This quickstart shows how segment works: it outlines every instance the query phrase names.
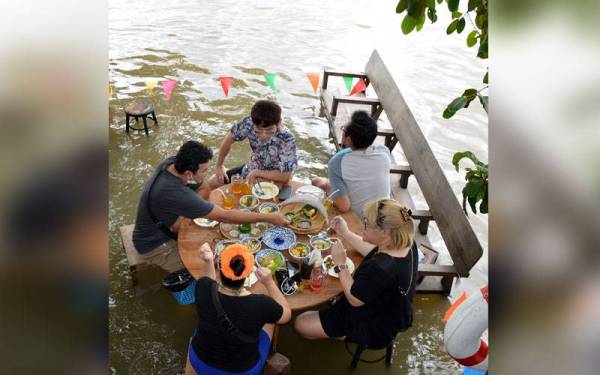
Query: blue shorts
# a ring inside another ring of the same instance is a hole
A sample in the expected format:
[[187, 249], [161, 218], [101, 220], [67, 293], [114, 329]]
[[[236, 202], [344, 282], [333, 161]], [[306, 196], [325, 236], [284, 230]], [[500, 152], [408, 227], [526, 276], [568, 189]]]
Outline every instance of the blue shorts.
[[203, 362], [196, 354], [192, 346], [191, 341], [188, 350], [190, 363], [198, 375], [229, 375], [233, 374], [240, 375], [251, 375], [260, 374], [266, 361], [270, 350], [271, 342], [267, 333], [262, 329], [259, 334], [258, 348], [259, 354], [259, 359], [254, 367], [243, 372], [236, 372], [234, 373], [214, 368]]

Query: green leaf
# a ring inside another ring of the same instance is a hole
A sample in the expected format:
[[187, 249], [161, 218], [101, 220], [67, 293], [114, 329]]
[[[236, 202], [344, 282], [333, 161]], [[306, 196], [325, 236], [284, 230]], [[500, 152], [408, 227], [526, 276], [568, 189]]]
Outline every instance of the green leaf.
[[430, 19], [431, 23], [435, 23], [436, 22], [438, 17], [437, 18], [437, 13], [435, 9], [429, 8], [427, 12], [428, 18]]
[[478, 32], [475, 30], [474, 30], [470, 32], [467, 37], [467, 46], [469, 47], [473, 47], [477, 42]]
[[424, 14], [425, 6], [424, 1], [426, 0], [408, 0], [408, 2], [407, 13], [416, 19], [418, 19], [421, 14]]
[[482, 202], [480, 206], [480, 212], [484, 214], [487, 214], [488, 212], [488, 195], [487, 190], [485, 194], [483, 197]]
[[453, 20], [448, 26], [446, 31], [448, 35], [452, 34], [456, 29], [457, 28], [458, 20]]
[[463, 31], [466, 25], [466, 22], [464, 18], [460, 18], [457, 25], [457, 32], [460, 33]]
[[452, 163], [455, 167], [456, 171], [460, 170], [459, 169], [459, 163], [463, 158], [467, 158], [471, 160], [475, 165], [485, 165], [470, 151], [465, 151], [463, 152], [458, 152], [453, 155]]
[[484, 27], [485, 18], [487, 18], [488, 17], [484, 14], [478, 14], [475, 19], [475, 23], [476, 25], [479, 29], [483, 29]]
[[460, 18], [462, 15], [462, 13], [457, 11], [456, 12], [452, 12], [452, 17], [453, 19]]
[[461, 109], [465, 106], [468, 100], [469, 99], [463, 96], [460, 96], [452, 101], [448, 106], [448, 107], [451, 111], [456, 112]]
[[478, 52], [477, 57], [478, 57], [482, 59], [487, 59], [488, 57], [488, 45], [487, 41], [481, 43]]
[[478, 91], [475, 89], [472, 88], [470, 89], [465, 90], [462, 96], [466, 97], [472, 100], [473, 99], [477, 97]]
[[424, 11], [419, 17], [417, 21], [417, 23], [416, 30], [419, 31], [422, 29], [426, 20], [426, 17]]
[[436, 4], [435, 0], [426, 0], [427, 7], [431, 9], [435, 9], [436, 5]]
[[440, 4], [445, 0], [437, 0], [437, 3]]
[[468, 10], [469, 12], [474, 10], [479, 4], [480, 0], [469, 0], [468, 3]]
[[397, 5], [396, 9], [396, 13], [399, 14], [406, 10], [408, 6], [408, 0], [400, 0]]
[[443, 118], [448, 119], [452, 117], [457, 112], [451, 111], [447, 108], [446, 108], [443, 113]]
[[480, 101], [486, 112], [487, 114], [488, 112], [488, 106], [489, 96], [485, 96], [479, 95], [479, 97]]
[[484, 75], [483, 82], [484, 84], [488, 84], [489, 79], [488, 78], [488, 73], [490, 72], [486, 72], [485, 77]]
[[468, 196], [468, 198], [467, 198], [472, 211], [476, 214], [477, 212], [476, 204], [477, 202], [477, 198], [474, 196]]
[[404, 18], [401, 24], [401, 27], [403, 34], [407, 35], [408, 34], [415, 28], [416, 24], [416, 19], [411, 16], [407, 14]]
[[459, 2], [459, 0], [448, 0], [448, 8], [450, 12], [454, 12], [458, 10]]

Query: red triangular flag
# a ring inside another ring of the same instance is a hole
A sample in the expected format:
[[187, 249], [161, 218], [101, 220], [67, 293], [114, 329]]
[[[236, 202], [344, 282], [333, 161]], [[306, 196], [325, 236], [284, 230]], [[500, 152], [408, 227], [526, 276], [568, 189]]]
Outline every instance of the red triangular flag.
[[359, 79], [357, 83], [353, 88], [349, 95], [351, 96], [357, 93], [358, 93], [362, 92], [366, 90], [366, 85], [363, 79]]
[[226, 96], [228, 96], [229, 87], [232, 85], [234, 79], [232, 78], [234, 77], [219, 77], [219, 79], [221, 83], [222, 88]]
[[170, 100], [171, 94], [174, 87], [176, 83], [176, 81], [172, 80], [164, 80], [166, 81], [161, 81], [161, 85], [162, 85], [166, 100]]
[[313, 88], [314, 93], [315, 93], [316, 95], [320, 78], [320, 77], [319, 73], [313, 72], [306, 73], [306, 74]]

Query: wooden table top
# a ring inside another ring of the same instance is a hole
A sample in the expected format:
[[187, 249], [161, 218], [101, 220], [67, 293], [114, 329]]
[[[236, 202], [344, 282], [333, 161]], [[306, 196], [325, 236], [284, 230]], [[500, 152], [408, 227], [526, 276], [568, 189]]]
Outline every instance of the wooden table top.
[[[198, 256], [198, 248], [207, 241], [213, 249], [216, 242], [225, 238], [220, 232], [218, 225], [213, 228], [206, 228], [200, 227], [193, 223], [191, 219], [184, 219], [181, 225], [178, 236], [178, 245], [179, 253], [183, 263], [191, 274], [197, 279], [202, 263]], [[342, 293], [342, 287], [339, 279], [327, 275], [320, 292], [311, 291], [307, 282], [303, 291], [290, 296], [285, 296], [292, 310], [302, 310], [314, 307], [331, 299]], [[360, 235], [363, 231], [363, 227], [358, 217], [351, 211], [341, 215], [346, 220], [351, 231]], [[362, 261], [362, 256], [345, 242], [344, 243], [348, 256], [354, 263], [357, 268]], [[222, 206], [222, 195], [215, 190], [210, 193], [209, 201]], [[249, 289], [252, 293], [267, 294], [263, 285], [258, 282]], [[306, 184], [292, 180], [291, 186], [294, 192], [300, 187]], [[309, 239], [307, 235], [296, 234], [297, 240], [308, 243]], [[283, 251], [286, 260], [293, 260], [287, 251]], [[217, 278], [220, 276], [217, 271]]]

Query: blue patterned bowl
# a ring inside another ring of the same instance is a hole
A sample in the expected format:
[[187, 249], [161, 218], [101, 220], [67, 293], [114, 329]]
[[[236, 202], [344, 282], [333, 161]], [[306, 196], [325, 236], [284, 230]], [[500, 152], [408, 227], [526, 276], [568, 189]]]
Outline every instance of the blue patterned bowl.
[[264, 234], [262, 239], [266, 246], [273, 249], [281, 251], [289, 249], [296, 241], [296, 236], [293, 231], [287, 228], [281, 227], [274, 227], [267, 230]]

